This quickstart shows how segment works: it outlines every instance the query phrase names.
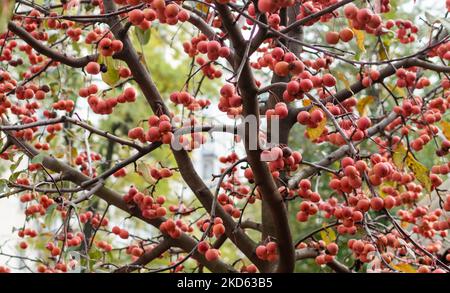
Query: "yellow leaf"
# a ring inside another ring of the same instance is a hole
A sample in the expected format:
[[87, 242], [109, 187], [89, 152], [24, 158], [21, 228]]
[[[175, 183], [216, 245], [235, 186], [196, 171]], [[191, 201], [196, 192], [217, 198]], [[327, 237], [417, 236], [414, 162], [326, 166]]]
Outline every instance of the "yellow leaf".
[[[324, 131], [326, 127], [327, 120], [325, 117], [319, 124], [316, 128], [311, 128], [307, 127], [306, 129], [308, 136], [311, 141], [313, 141], [317, 139], [321, 136]], [[310, 109], [310, 113], [316, 109], [318, 109], [318, 107], [313, 107]]]
[[441, 121], [440, 124], [442, 128], [441, 129], [445, 137], [450, 140], [450, 123], [446, 121]]
[[410, 171], [414, 173], [415, 178], [429, 191], [431, 191], [431, 180], [429, 176], [429, 172], [428, 168], [416, 160], [412, 154], [406, 148], [403, 144], [398, 144], [394, 150], [393, 159], [395, 166], [401, 170], [403, 170], [406, 164]]
[[393, 160], [393, 161], [395, 165], [398, 169], [403, 170], [405, 161], [407, 156], [407, 150], [403, 144], [398, 144], [396, 148], [394, 149]]
[[[336, 239], [336, 235], [333, 229], [332, 228], [328, 228], [321, 231], [320, 230], [320, 235], [322, 239], [325, 243], [326, 244], [328, 244], [335, 241]], [[325, 223], [321, 226], [324, 227], [328, 225]]]
[[348, 79], [346, 77], [342, 72], [337, 72], [336, 76], [339, 80], [343, 82], [346, 89], [350, 91], [351, 91], [350, 83]]
[[378, 51], [379, 59], [383, 61], [388, 59], [389, 49], [390, 47], [389, 42], [384, 41], [382, 45], [381, 42], [378, 47]]
[[77, 148], [73, 147], [71, 149], [71, 156], [72, 158], [76, 158], [78, 156], [78, 152]]
[[358, 101], [356, 106], [360, 116], [364, 116], [367, 114], [367, 110], [366, 107], [374, 102], [374, 97], [372, 96], [366, 96]]
[[59, 159], [63, 158], [65, 155], [65, 153], [61, 152], [59, 152], [54, 155], [54, 156]]
[[397, 270], [401, 272], [408, 273], [416, 273], [417, 271], [416, 269], [409, 264], [405, 263], [400, 263], [396, 265], [391, 264], [392, 267]]
[[352, 31], [353, 31], [356, 38], [357, 45], [359, 50], [364, 53], [366, 52], [365, 45], [364, 47], [365, 36], [363, 31], [361, 30], [357, 30], [353, 28], [352, 27]]
[[209, 9], [210, 8], [206, 5], [202, 3], [197, 3], [196, 5], [196, 9], [197, 9], [202, 12], [206, 14], [208, 13]]
[[120, 77], [117, 63], [111, 56], [105, 57], [101, 55], [98, 61], [99, 64], [102, 64], [106, 66], [106, 72], [102, 72], [101, 77], [102, 75], [102, 80], [110, 86], [113, 88], [120, 79]]
[[414, 174], [416, 178], [426, 189], [426, 190], [431, 191], [431, 180], [429, 176], [429, 171], [427, 167], [426, 167], [415, 159], [411, 153], [408, 153], [408, 155], [405, 161], [408, 167]]
[[356, 38], [357, 46], [359, 50], [361, 53], [365, 53], [366, 51], [364, 44], [365, 38], [364, 31], [355, 29], [353, 26], [351, 21], [349, 19], [348, 24], [349, 22], [349, 26], [353, 32]]
[[307, 98], [306, 98], [301, 102], [303, 102], [303, 106], [306, 107], [310, 105], [311, 105], [311, 100]]
[[143, 177], [146, 182], [150, 184], [154, 184], [156, 182], [154, 178], [151, 175], [151, 168], [149, 165], [142, 162], [138, 163], [138, 164], [136, 169], [139, 174]]
[[400, 97], [404, 97], [407, 96], [405, 89], [399, 87], [395, 85], [393, 85], [387, 84], [387, 86], [391, 92], [392, 91], [396, 96]]

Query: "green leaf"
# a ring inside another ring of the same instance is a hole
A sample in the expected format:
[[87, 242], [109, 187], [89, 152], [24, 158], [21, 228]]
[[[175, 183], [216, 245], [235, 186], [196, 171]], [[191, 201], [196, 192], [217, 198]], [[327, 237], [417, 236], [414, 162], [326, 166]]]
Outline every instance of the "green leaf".
[[3, 193], [7, 191], [8, 187], [8, 180], [4, 179], [0, 179], [0, 193]]
[[141, 45], [145, 45], [149, 43], [151, 36], [151, 29], [143, 30], [141, 28], [137, 27], [135, 27], [135, 34], [138, 40]]
[[10, 166], [10, 171], [13, 172], [15, 171], [20, 164], [24, 156], [22, 155], [21, 155], [14, 164]]
[[20, 175], [21, 174], [25, 171], [20, 171], [12, 173], [10, 177], [9, 176], [9, 181], [11, 182], [15, 182]]
[[41, 164], [46, 156], [46, 154], [44, 153], [39, 153], [39, 154], [33, 157], [31, 161], [31, 163], [36, 164], [38, 163]]
[[100, 64], [102, 64], [106, 66], [106, 72], [105, 72], [101, 74], [102, 78], [103, 81], [109, 85], [109, 86], [114, 87], [115, 85], [120, 79], [117, 61], [112, 58], [113, 57], [107, 56], [109, 57], [100, 56], [98, 62]]

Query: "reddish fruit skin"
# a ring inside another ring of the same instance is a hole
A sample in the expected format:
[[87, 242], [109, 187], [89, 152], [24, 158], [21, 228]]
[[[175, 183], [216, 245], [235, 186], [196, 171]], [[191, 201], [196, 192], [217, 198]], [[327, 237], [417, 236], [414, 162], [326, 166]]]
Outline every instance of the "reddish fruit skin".
[[20, 247], [20, 248], [24, 250], [27, 249], [28, 245], [26, 242], [22, 241], [22, 243], [21, 241], [19, 245]]
[[130, 22], [134, 25], [139, 25], [144, 21], [145, 17], [143, 12], [139, 9], [134, 9], [128, 13], [129, 19]]
[[336, 79], [330, 74], [325, 74], [324, 76], [323, 74], [322, 81], [323, 79], [323, 84], [327, 87], [332, 87], [336, 85]]
[[393, 196], [389, 195], [384, 198], [384, 206], [386, 209], [390, 209], [394, 207], [395, 205], [395, 198]]
[[85, 70], [88, 74], [90, 74], [95, 75], [100, 73], [100, 65], [96, 62], [90, 62], [86, 65]]
[[354, 35], [353, 31], [352, 30], [348, 28], [344, 28], [339, 32], [339, 36], [342, 41], [344, 42], [348, 42], [353, 39]]
[[326, 42], [331, 45], [334, 45], [338, 43], [340, 37], [338, 32], [327, 32], [325, 38]]
[[207, 250], [205, 254], [205, 257], [207, 261], [214, 261], [218, 259], [219, 257], [219, 251], [216, 249], [211, 248]]
[[339, 249], [337, 244], [335, 243], [329, 243], [326, 248], [328, 252], [332, 255], [336, 255]]
[[129, 235], [128, 231], [122, 229], [119, 234], [120, 238], [124, 239], [128, 239]]
[[352, 19], [356, 18], [358, 12], [358, 8], [352, 3], [348, 4], [344, 7], [344, 14], [346, 18]]
[[274, 72], [278, 75], [284, 77], [282, 76], [287, 76], [289, 73], [289, 64], [287, 62], [283, 61], [279, 62], [275, 65]]
[[371, 126], [371, 120], [367, 117], [363, 117], [359, 119], [358, 118], [357, 125], [360, 130], [365, 130]]
[[382, 199], [377, 197], [376, 198], [372, 198], [370, 201], [370, 206], [373, 210], [378, 211], [382, 210], [384, 207], [384, 203]]

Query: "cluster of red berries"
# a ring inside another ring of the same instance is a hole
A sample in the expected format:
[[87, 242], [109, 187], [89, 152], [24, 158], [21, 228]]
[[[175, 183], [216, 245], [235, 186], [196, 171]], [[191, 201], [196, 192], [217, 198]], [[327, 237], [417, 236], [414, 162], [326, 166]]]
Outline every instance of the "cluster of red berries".
[[[312, 14], [319, 12], [329, 6], [335, 3], [335, 1], [331, 0], [326, 0], [324, 1], [309, 1], [302, 3], [302, 4], [296, 17], [297, 20], [300, 20]], [[306, 23], [305, 26], [311, 26], [317, 22], [327, 22], [332, 18], [337, 16], [339, 12], [335, 11], [334, 13], [328, 13], [324, 15], [319, 18], [314, 18]]]
[[317, 214], [318, 210], [319, 210], [317, 205], [314, 202], [310, 201], [302, 201], [299, 206], [299, 212], [297, 212], [296, 217], [296, 219], [300, 222], [304, 222], [308, 221], [309, 217], [314, 215]]
[[112, 249], [113, 248], [111, 244], [107, 243], [105, 240], [101, 240], [96, 242], [95, 243], [96, 247], [103, 250], [105, 252], [110, 252]]
[[[209, 237], [212, 237], [213, 235], [217, 238], [223, 234], [225, 233], [225, 227], [223, 224], [223, 220], [219, 217], [215, 217], [213, 223], [211, 224], [209, 219], [200, 220], [196, 223], [199, 228], [201, 232], [205, 232], [209, 229]], [[210, 228], [208, 227], [211, 225], [213, 226]]]
[[416, 68], [411, 68], [407, 69], [403, 68], [399, 68], [396, 72], [397, 80], [396, 85], [401, 88], [410, 87], [411, 87], [415, 86], [416, 80], [416, 71], [415, 73]]
[[441, 209], [437, 209], [433, 211], [429, 212], [427, 208], [423, 207], [417, 207], [412, 211], [399, 210], [397, 214], [402, 220], [405, 219], [405, 222], [413, 224], [412, 232], [427, 238], [432, 238], [438, 233], [441, 237], [445, 237], [448, 235], [449, 223], [448, 218], [440, 221], [439, 218], [444, 214]]
[[150, 170], [150, 175], [156, 180], [158, 180], [171, 177], [173, 174], [173, 170], [172, 170], [168, 168], [160, 168], [160, 169], [153, 167], [151, 167]]
[[298, 187], [298, 196], [302, 198], [302, 199], [309, 200], [312, 202], [317, 203], [321, 201], [321, 197], [320, 194], [311, 190], [311, 181], [308, 179], [303, 179], [299, 182]]
[[50, 251], [51, 255], [54, 257], [58, 256], [59, 254], [60, 256], [61, 250], [61, 249], [53, 243], [51, 242], [50, 242], [46, 244], [45, 248], [49, 251]]
[[273, 262], [277, 261], [279, 256], [278, 253], [278, 247], [276, 242], [272, 241], [271, 241], [266, 244], [257, 246], [255, 252], [257, 257], [262, 260], [266, 260], [272, 262]]
[[33, 83], [30, 84], [26, 86], [19, 86], [17, 87], [15, 92], [16, 96], [19, 100], [29, 100], [33, 98], [37, 100], [41, 100], [45, 99], [46, 93], [50, 92], [50, 88], [47, 86], [40, 86], [40, 87]]
[[376, 249], [374, 245], [367, 241], [363, 240], [350, 239], [348, 242], [348, 246], [353, 252], [354, 256], [362, 262], [367, 263], [373, 260], [374, 256], [374, 252]]
[[152, 196], [143, 194], [143, 193], [138, 191], [135, 187], [131, 187], [126, 195], [123, 196], [124, 201], [128, 204], [133, 204], [137, 206], [141, 211], [144, 218], [153, 219], [160, 218], [165, 216], [167, 212], [166, 208], [162, 206], [166, 200], [164, 196], [158, 196], [155, 200]]
[[81, 223], [86, 224], [84, 223], [90, 222], [91, 224], [94, 228], [105, 227], [109, 224], [109, 221], [107, 217], [103, 217], [99, 214], [94, 214], [90, 211], [87, 211], [87, 212], [80, 214], [79, 218]]
[[70, 233], [67, 233], [67, 246], [70, 247], [76, 247], [80, 245], [84, 239], [84, 234], [80, 232], [78, 232], [74, 235], [72, 232], [68, 232]]
[[21, 238], [25, 238], [23, 237], [30, 236], [28, 237], [33, 238], [37, 236], [37, 231], [33, 229], [27, 228], [23, 229], [20, 229], [18, 232], [18, 236]]
[[274, 13], [280, 9], [284, 7], [288, 7], [293, 5], [292, 2], [293, 1], [285, 0], [278, 1], [266, 0], [260, 0], [262, 1], [258, 1], [258, 9], [260, 12], [267, 13]]
[[[355, 124], [351, 119], [342, 119], [339, 124], [345, 135], [345, 136], [353, 141], [360, 141], [365, 137], [367, 133], [367, 129], [372, 125], [370, 117], [365, 116], [358, 119]], [[340, 146], [345, 144], [346, 142], [345, 138], [339, 132], [336, 132], [328, 134], [327, 138], [330, 143]], [[331, 107], [330, 111], [333, 115], [337, 115], [332, 111], [335, 109], [339, 110], [339, 107]]]
[[207, 107], [212, 103], [209, 99], [197, 99], [190, 94], [190, 93], [183, 91], [181, 92], [175, 92], [170, 95], [170, 101], [177, 105], [181, 105], [186, 106], [188, 110], [193, 111], [206, 108]]
[[131, 139], [137, 139], [144, 143], [145, 142], [155, 142], [160, 141], [165, 144], [170, 144], [173, 138], [172, 127], [171, 121], [169, 116], [165, 115], [158, 116], [154, 115], [149, 117], [148, 122], [149, 128], [146, 133], [143, 128], [139, 127], [131, 129], [128, 133], [128, 137]]
[[[441, 120], [441, 114], [436, 112], [430, 114], [427, 110], [428, 113], [423, 116], [425, 118], [425, 122], [430, 123], [430, 124], [423, 124], [419, 127], [418, 136], [417, 138], [411, 141], [411, 148], [416, 151], [418, 151], [422, 150], [425, 145], [429, 143], [432, 139], [434, 137], [438, 134], [439, 129], [434, 125], [433, 125], [429, 122], [431, 121], [435, 122]], [[445, 152], [445, 147], [443, 149]]]
[[195, 51], [202, 54], [206, 54], [207, 58], [211, 61], [216, 61], [219, 57], [226, 58], [230, 55], [230, 50], [227, 46], [223, 46], [217, 41], [213, 40], [209, 41], [203, 36], [190, 42], [192, 43], [185, 42], [183, 45], [186, 53], [191, 53], [195, 43]]
[[0, 114], [2, 114], [6, 113], [7, 109], [11, 108], [12, 104], [11, 102], [6, 95], [9, 92], [14, 89], [17, 84], [17, 83], [11, 76], [8, 72], [4, 71], [0, 71]]
[[351, 3], [344, 6], [344, 14], [347, 19], [351, 20], [351, 24], [355, 29], [360, 30], [364, 30], [368, 33], [373, 34], [379, 33], [382, 23], [382, 19], [378, 14], [374, 14], [370, 9], [366, 8], [359, 9], [357, 6]]
[[370, 69], [363, 71], [365, 72], [361, 75], [363, 76], [359, 75], [357, 76], [358, 80], [361, 80], [361, 84], [365, 87], [370, 87], [372, 84], [380, 79], [380, 73], [378, 70], [371, 68]]
[[334, 45], [338, 43], [341, 39], [344, 42], [348, 42], [353, 39], [354, 35], [354, 31], [349, 28], [343, 28], [340, 32], [332, 31], [326, 32], [325, 39], [328, 44]]
[[290, 171], [294, 171], [298, 169], [298, 167], [302, 160], [302, 156], [300, 152], [296, 151], [292, 151], [290, 148], [286, 147], [281, 148], [279, 147], [273, 147], [269, 150], [264, 150], [261, 154], [261, 160], [268, 161], [269, 169], [274, 177], [277, 178], [279, 177], [279, 171], [284, 170]]
[[70, 262], [69, 260], [69, 266], [64, 263], [57, 263], [53, 268], [45, 265], [43, 264], [39, 264], [37, 267], [37, 272], [40, 273], [65, 273], [67, 272], [69, 268], [73, 270], [75, 268], [76, 262], [75, 260], [71, 260]]
[[114, 226], [111, 231], [113, 234], [117, 235], [122, 239], [128, 239], [129, 237], [129, 232], [125, 229], [121, 229], [120, 227], [116, 226]]
[[164, 234], [166, 234], [175, 239], [180, 237], [183, 232], [192, 232], [193, 228], [182, 221], [180, 220], [175, 221], [171, 219], [169, 219], [160, 224], [159, 230]]
[[214, 261], [220, 258], [220, 252], [218, 249], [212, 248], [211, 247], [209, 243], [205, 241], [200, 241], [197, 247], [197, 251], [202, 254], [204, 254], [206, 259], [209, 261]]
[[150, 251], [153, 249], [151, 248], [145, 248], [144, 250], [144, 247], [140, 245], [132, 244], [133, 245], [129, 245], [126, 249], [126, 254], [130, 255], [135, 258], [140, 257], [146, 251]]
[[415, 25], [409, 20], [396, 20], [395, 22], [392, 20], [388, 20], [385, 25], [387, 29], [391, 29], [395, 26], [398, 28], [396, 32], [396, 36], [402, 44], [406, 44], [414, 42], [417, 38], [413, 35], [418, 33], [419, 29], [416, 25]]
[[[286, 89], [283, 93], [283, 97], [284, 101], [288, 102], [292, 102], [296, 99], [304, 99], [304, 93], [310, 92], [314, 88], [318, 89], [318, 93], [320, 98], [325, 98], [329, 96], [329, 93], [322, 88], [325, 87], [334, 87], [336, 84], [336, 79], [332, 75], [327, 73], [322, 76], [318, 75], [311, 75], [308, 71], [304, 71], [299, 74], [293, 77], [290, 82], [287, 83]], [[316, 59], [319, 60], [326, 60], [324, 59]]]
[[[170, 25], [175, 25], [179, 22], [183, 22], [187, 21], [190, 17], [189, 12], [182, 8], [176, 3], [172, 2], [168, 4], [163, 0], [155, 0], [150, 3], [150, 8], [146, 8], [143, 10], [139, 9], [135, 9], [127, 13], [130, 23], [144, 30], [150, 29], [152, 21], [158, 19], [160, 23], [166, 23]], [[120, 2], [127, 2], [125, 1], [119, 1]]]
[[220, 90], [220, 94], [221, 96], [219, 100], [218, 107], [220, 111], [225, 112], [229, 115], [232, 116], [240, 114], [242, 110], [241, 108], [242, 104], [242, 97], [240, 96], [236, 93], [236, 88], [231, 84], [225, 84]]
[[[25, 211], [25, 215], [28, 216], [32, 216], [36, 214], [38, 214], [41, 216], [45, 215], [46, 213], [46, 209], [43, 204], [39, 203], [40, 204], [34, 204], [27, 207]], [[52, 205], [53, 204], [53, 200], [51, 200]], [[47, 203], [50, 204], [50, 202]], [[47, 208], [49, 206], [48, 204]]]
[[34, 200], [36, 196], [34, 193], [26, 193], [22, 194], [19, 198], [22, 203], [24, 203]]
[[317, 128], [319, 125], [326, 117], [323, 111], [324, 110], [322, 110], [318, 108], [313, 108], [311, 112], [306, 111], [302, 111], [298, 113], [297, 118], [297, 122], [310, 128]]
[[273, 109], [268, 109], [266, 112], [266, 117], [268, 121], [270, 120], [272, 116], [277, 116], [278, 119], [283, 119], [287, 117], [288, 115], [288, 110], [287, 105], [283, 102], [278, 102]]
[[339, 250], [339, 248], [337, 244], [333, 242], [327, 244], [323, 241], [321, 240], [314, 246], [318, 246], [318, 250], [319, 248], [324, 253], [320, 253], [315, 259], [316, 264], [321, 265], [323, 265], [332, 262], [337, 254]]
[[[288, 74], [296, 75], [304, 72], [305, 64], [301, 61], [297, 59], [293, 53], [290, 52], [285, 54], [284, 50], [279, 47], [277, 47], [272, 50], [270, 54], [265, 54], [261, 60], [265, 62], [269, 68], [273, 70], [276, 74], [283, 77], [290, 75]], [[266, 64], [257, 62], [262, 66]]]
[[88, 103], [93, 111], [97, 114], [101, 114], [106, 115], [111, 114], [115, 106], [119, 103], [123, 104], [124, 103], [132, 103], [136, 101], [137, 95], [136, 90], [132, 87], [128, 87], [118, 96], [105, 99], [98, 97], [94, 95], [90, 95], [88, 98]]
[[231, 152], [229, 155], [225, 156], [220, 156], [219, 158], [219, 162], [224, 164], [228, 163], [232, 163], [236, 162], [239, 158], [238, 154], [235, 152]]
[[89, 158], [91, 159], [88, 159], [88, 155], [86, 151], [85, 151], [81, 153], [75, 158], [75, 164], [79, 166], [82, 173], [89, 176], [96, 177], [97, 173], [96, 172], [96, 167], [92, 165], [91, 164], [91, 168], [89, 171], [89, 161], [92, 162], [100, 161], [102, 158], [100, 154], [93, 152], [91, 152]]
[[52, 108], [56, 110], [59, 110], [68, 112], [72, 112], [74, 108], [75, 104], [73, 100], [59, 100], [59, 101], [52, 104]]
[[434, 57], [438, 56], [443, 59], [448, 60], [450, 60], [450, 42], [445, 42], [443, 43], [429, 51], [428, 54], [430, 57]]

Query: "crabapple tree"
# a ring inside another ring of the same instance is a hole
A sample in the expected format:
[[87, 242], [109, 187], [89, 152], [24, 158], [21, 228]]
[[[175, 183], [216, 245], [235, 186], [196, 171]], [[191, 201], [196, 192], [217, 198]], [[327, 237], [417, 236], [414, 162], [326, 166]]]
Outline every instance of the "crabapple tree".
[[[450, 194], [446, 182], [450, 168], [450, 118], [447, 111], [450, 106], [450, 27], [446, 18], [450, 0], [433, 1], [447, 10], [405, 13], [400, 5], [417, 5], [414, 0], [87, 0], [35, 1], [0, 1], [0, 90], [1, 140], [0, 159], [9, 170], [2, 169], [0, 202], [18, 198], [25, 222], [9, 238], [16, 246], [15, 255], [0, 250], [0, 272], [10, 272], [11, 260], [18, 259], [32, 272], [98, 271], [119, 272], [294, 272], [306, 261], [312, 270], [343, 272], [449, 272], [448, 232], [450, 225]], [[215, 134], [232, 142], [229, 151], [216, 158], [221, 170], [201, 177], [194, 166], [195, 154]], [[162, 72], [175, 63], [179, 71], [175, 78], [183, 84], [179, 90], [168, 92], [153, 77], [156, 69]], [[161, 49], [145, 46], [153, 33], [161, 36], [163, 65], [150, 71], [152, 60], [145, 60], [145, 50]], [[116, 118], [121, 107], [134, 119], [123, 121], [125, 134], [102, 128], [102, 122]], [[209, 111], [227, 118], [218, 122], [205, 114]], [[205, 84], [215, 89], [209, 95], [203, 89]], [[104, 146], [116, 146], [110, 150], [106, 157]], [[182, 197], [175, 186], [186, 190]]]

